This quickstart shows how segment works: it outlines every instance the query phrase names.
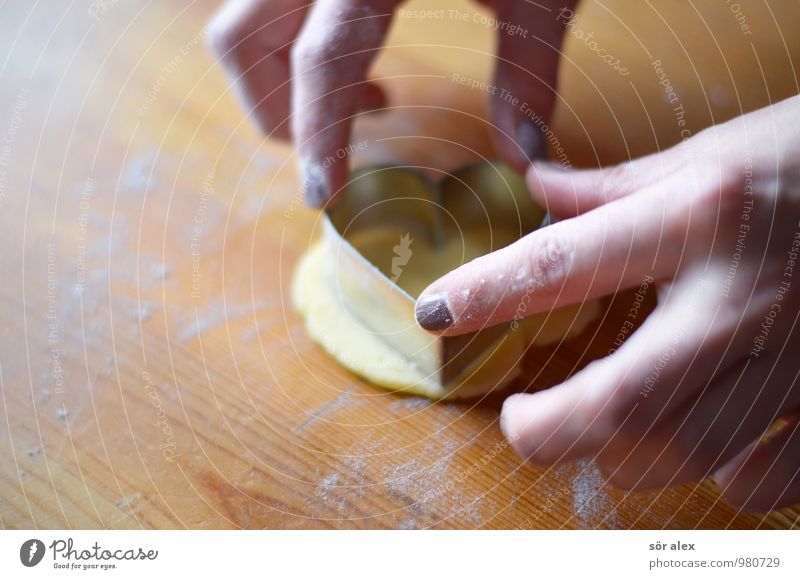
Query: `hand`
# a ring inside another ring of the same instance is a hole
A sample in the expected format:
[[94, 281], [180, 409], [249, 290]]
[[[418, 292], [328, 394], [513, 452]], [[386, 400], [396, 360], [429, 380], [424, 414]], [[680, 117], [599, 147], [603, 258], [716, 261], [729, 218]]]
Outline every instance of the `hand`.
[[[309, 206], [322, 206], [346, 183], [347, 163], [324, 163], [325, 158], [337, 158], [337, 152], [347, 149], [353, 116], [366, 109], [380, 109], [387, 99], [378, 85], [366, 79], [368, 68], [380, 49], [400, 0], [329, 0], [314, 3], [303, 0], [228, 0], [214, 17], [209, 28], [209, 43], [234, 81], [240, 99], [265, 134], [293, 138], [299, 153], [304, 195]], [[499, 157], [521, 171], [534, 159], [545, 155], [546, 145], [539, 127], [525, 112], [500, 96], [500, 88], [508, 91], [542, 118], [540, 122], [548, 122], [554, 106], [558, 59], [565, 23], [563, 7], [571, 8], [577, 0], [541, 0], [537, 3], [514, 0], [483, 2], [493, 6], [497, 22], [518, 23], [526, 34], [498, 32], [498, 57], [493, 84], [499, 88], [491, 98], [490, 107], [494, 126], [493, 137]]]
[[711, 473], [731, 503], [748, 509], [765, 510], [800, 502], [800, 361], [800, 331], [797, 326], [800, 309], [800, 96], [708, 129], [666, 151], [608, 169], [566, 170], [535, 162], [526, 176], [534, 197], [556, 215], [573, 217], [532, 233], [515, 244], [467, 264], [436, 281], [418, 298], [417, 313], [420, 324], [446, 334], [458, 334], [514, 319], [526, 294], [528, 315], [633, 287], [654, 279], [657, 283], [659, 304], [635, 333], [617, 349], [548, 391], [511, 396], [502, 408], [502, 428], [520, 453], [535, 463], [548, 464], [592, 454], [611, 483], [629, 489], [660, 487], [702, 479]]

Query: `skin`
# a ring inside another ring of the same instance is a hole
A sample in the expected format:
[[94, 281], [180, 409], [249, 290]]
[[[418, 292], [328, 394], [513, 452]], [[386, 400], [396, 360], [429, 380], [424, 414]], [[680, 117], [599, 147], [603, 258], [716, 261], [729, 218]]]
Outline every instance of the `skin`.
[[[381, 109], [387, 100], [379, 86], [367, 78], [368, 69], [380, 50], [396, 10], [403, 4], [398, 0], [328, 0], [321, 2], [290, 0], [228, 0], [210, 22], [208, 32], [209, 45], [231, 77], [240, 100], [258, 127], [267, 135], [292, 139], [297, 149], [305, 199], [312, 207], [320, 207], [332, 200], [345, 183], [348, 172], [347, 162], [324, 165], [323, 161], [348, 145], [354, 116], [366, 110]], [[559, 50], [564, 32], [564, 20], [556, 18], [561, 7], [571, 8], [576, 1], [542, 0], [536, 3], [513, 0], [481, 1], [492, 10], [497, 20], [524, 24], [529, 36], [498, 34], [497, 59], [493, 83], [513, 94], [548, 122], [554, 107]], [[500, 97], [500, 91], [490, 96], [489, 109], [493, 124], [492, 137], [498, 157], [521, 172], [535, 159], [545, 154], [540, 132], [521, 110]]]
[[[664, 152], [601, 170], [563, 170], [541, 162], [533, 163], [526, 176], [534, 198], [564, 220], [530, 234], [513, 245], [470, 262], [437, 280], [422, 293], [419, 302], [436, 295], [447, 303], [453, 322], [442, 334], [457, 335], [513, 319], [524, 295], [529, 295], [526, 313], [540, 312], [641, 285], [646, 278], [657, 280], [658, 305], [641, 326], [612, 354], [589, 365], [562, 384], [542, 392], [512, 396], [504, 403], [501, 428], [521, 454], [537, 464], [552, 464], [592, 454], [610, 483], [626, 489], [659, 488], [713, 476], [731, 504], [759, 512], [800, 502], [799, 363], [800, 253], [792, 258], [787, 252], [800, 250], [800, 96], [792, 98], [706, 130]], [[783, 426], [758, 445], [758, 440], [778, 418]], [[757, 342], [765, 323], [769, 328], [765, 342]], [[521, 271], [524, 284], [514, 281]]]
[[[433, 283], [418, 300], [418, 319], [427, 326], [420, 310], [438, 311], [438, 334], [458, 335], [514, 319], [524, 298], [528, 315], [635, 287], [652, 278], [658, 291], [658, 306], [628, 340], [607, 357], [596, 361], [560, 385], [539, 393], [514, 395], [505, 402], [501, 418], [503, 430], [521, 454], [536, 464], [551, 464], [593, 454], [612, 485], [632, 489], [663, 487], [713, 476], [729, 502], [741, 508], [763, 511], [800, 502], [800, 388], [797, 383], [800, 334], [795, 328], [800, 307], [800, 265], [789, 261], [800, 223], [800, 98], [795, 97], [706, 130], [670, 149], [614, 167], [597, 170], [565, 170], [540, 160], [545, 147], [518, 110], [496, 96], [489, 104], [497, 155], [520, 171], [527, 167], [527, 183], [536, 200], [563, 220], [531, 234], [511, 246], [470, 262]], [[378, 86], [366, 79], [369, 66], [380, 48], [399, 2], [335, 0], [312, 3], [283, 0], [228, 0], [209, 26], [209, 42], [230, 75], [247, 112], [267, 135], [293, 139], [299, 154], [304, 193], [310, 206], [333, 202], [348, 173], [345, 162], [324, 169], [321, 160], [348, 145], [353, 117], [361, 111], [384, 107], [386, 97]], [[563, 22], [554, 18], [565, 2], [528, 3], [511, 0], [488, 2], [498, 19], [523, 25], [535, 40], [499, 34], [497, 63], [493, 82], [532, 104], [545, 120], [552, 114]], [[770, 327], [762, 344], [756, 342], [766, 324]]]

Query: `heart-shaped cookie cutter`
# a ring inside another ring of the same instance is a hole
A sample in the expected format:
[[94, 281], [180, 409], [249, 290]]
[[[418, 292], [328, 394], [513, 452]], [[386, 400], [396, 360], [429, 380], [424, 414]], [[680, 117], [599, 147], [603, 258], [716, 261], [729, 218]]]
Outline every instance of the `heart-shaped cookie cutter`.
[[[412, 167], [366, 167], [352, 173], [349, 183], [336, 204], [325, 211], [324, 240], [335, 262], [334, 269], [337, 289], [349, 311], [362, 325], [378, 335], [426, 376], [433, 377], [442, 389], [458, 383], [465, 373], [474, 370], [474, 363], [504, 340], [509, 330], [508, 324], [486, 328], [476, 333], [455, 337], [439, 337], [426, 332], [415, 323], [414, 309], [416, 296], [396, 283], [404, 261], [414, 258], [410, 251], [414, 241], [427, 240], [434, 251], [449, 239], [462, 239], [461, 260], [443, 265], [442, 273], [458, 266], [467, 258], [499, 249], [540, 227], [546, 212], [533, 202], [522, 177], [500, 164], [485, 162], [468, 166], [447, 175], [436, 184]], [[364, 256], [370, 249], [371, 232], [396, 232], [398, 241], [393, 254], [375, 263]], [[500, 388], [515, 376], [509, 367], [504, 378], [496, 384], [479, 386], [480, 391]], [[483, 242], [467, 250], [467, 235], [478, 231]], [[453, 392], [453, 398], [471, 394]]]

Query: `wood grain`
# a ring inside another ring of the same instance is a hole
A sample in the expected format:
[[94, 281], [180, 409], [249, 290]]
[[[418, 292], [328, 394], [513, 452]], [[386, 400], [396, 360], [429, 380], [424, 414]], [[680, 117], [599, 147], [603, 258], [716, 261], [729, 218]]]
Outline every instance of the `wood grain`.
[[[238, 108], [221, 73], [203, 45], [203, 26], [214, 7], [213, 2], [112, 2], [100, 13], [89, 2], [37, 3], [15, 1], [0, 7], [0, 129], [6, 144], [0, 176], [1, 299], [0, 354], [0, 524], [7, 528], [777, 528], [798, 526], [798, 510], [787, 509], [761, 516], [739, 513], [723, 502], [710, 482], [642, 494], [608, 489], [589, 460], [548, 470], [524, 465], [503, 442], [497, 423], [502, 396], [468, 404], [432, 403], [379, 391], [344, 371], [309, 339], [288, 300], [292, 268], [317, 233], [318, 215], [299, 204], [291, 148], [260, 138]], [[786, 27], [799, 16], [796, 2], [745, 3], [747, 34], [726, 3], [633, 2], [585, 2], [578, 24], [630, 70], [626, 77], [607, 67], [577, 35], [568, 36], [555, 127], [572, 161], [580, 166], [616, 162], [679, 142], [681, 130], [651, 64], [659, 58], [679, 96], [689, 132], [798, 92], [794, 63], [800, 52], [800, 38]], [[445, 138], [488, 154], [483, 93], [453, 83], [453, 73], [485, 80], [491, 67], [492, 31], [482, 23], [400, 19], [373, 73], [387, 87], [396, 111], [359, 120], [356, 138], [370, 142], [354, 162], [419, 161], [447, 170], [462, 161], [453, 146], [420, 146], [419, 134]], [[558, 349], [531, 352], [518, 390], [547, 387], [608, 350], [633, 299], [629, 292], [609, 299], [602, 323]], [[442, 6], [472, 11], [472, 5], [443, 1]]]

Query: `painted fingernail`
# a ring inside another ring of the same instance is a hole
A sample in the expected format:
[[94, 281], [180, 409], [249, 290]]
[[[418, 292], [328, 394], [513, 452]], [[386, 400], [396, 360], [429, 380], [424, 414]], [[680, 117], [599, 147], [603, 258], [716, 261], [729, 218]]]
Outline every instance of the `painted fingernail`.
[[418, 324], [424, 329], [432, 331], [440, 331], [448, 328], [453, 324], [454, 320], [445, 297], [437, 294], [438, 295], [427, 296], [419, 300], [416, 304], [415, 313]]
[[539, 159], [543, 159], [547, 157], [547, 151], [541, 130], [537, 124], [532, 120], [528, 119], [524, 119], [516, 127], [515, 139], [517, 144], [529, 162]]
[[303, 193], [306, 204], [313, 208], [318, 208], [323, 206], [331, 196], [329, 187], [323, 171], [318, 168], [309, 168], [305, 166], [301, 168], [303, 181]]

